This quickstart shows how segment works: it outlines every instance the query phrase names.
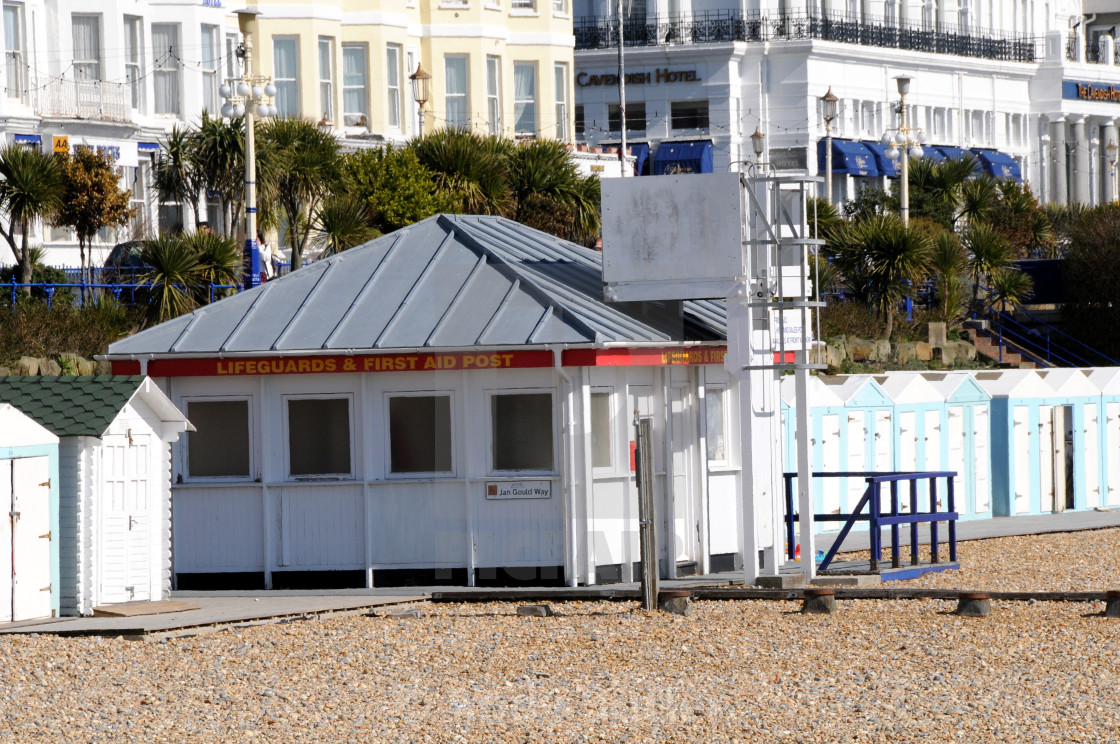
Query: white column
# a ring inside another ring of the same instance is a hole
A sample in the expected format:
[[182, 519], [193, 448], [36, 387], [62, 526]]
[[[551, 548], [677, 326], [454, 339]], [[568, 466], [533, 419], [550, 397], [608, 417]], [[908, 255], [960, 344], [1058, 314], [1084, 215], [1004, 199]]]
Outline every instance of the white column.
[[1067, 190], [1066, 149], [1066, 125], [1064, 117], [1060, 116], [1052, 119], [1050, 123], [1051, 137], [1051, 155], [1050, 164], [1052, 172], [1050, 202], [1058, 204], [1066, 204], [1068, 200]]
[[1090, 186], [1090, 156], [1089, 139], [1086, 133], [1086, 123], [1087, 117], [1080, 117], [1072, 122], [1071, 131], [1071, 147], [1073, 159], [1071, 171], [1072, 181], [1072, 201], [1078, 203], [1087, 205], [1091, 203]]

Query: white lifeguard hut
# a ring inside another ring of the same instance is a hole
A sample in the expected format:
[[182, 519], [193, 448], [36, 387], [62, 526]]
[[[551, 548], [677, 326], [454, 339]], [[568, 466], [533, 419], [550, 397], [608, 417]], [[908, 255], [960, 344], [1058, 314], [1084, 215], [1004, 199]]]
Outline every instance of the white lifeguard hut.
[[[742, 465], [739, 486], [742, 518], [741, 533], [745, 582], [753, 585], [761, 575], [778, 575], [783, 544], [782, 452], [780, 374], [788, 370], [795, 373], [797, 431], [809, 432], [808, 371], [825, 366], [811, 363], [815, 310], [824, 303], [812, 300], [808, 254], [823, 242], [808, 236], [807, 201], [818, 180], [800, 173], [778, 173], [764, 165], [739, 173], [665, 175], [657, 178], [613, 179], [602, 183], [605, 299], [612, 302], [726, 299], [728, 326], [726, 368], [739, 389]], [[795, 438], [802, 555], [815, 556], [809, 446], [803, 437]], [[812, 559], [802, 561], [802, 570], [810, 580], [816, 572]]]

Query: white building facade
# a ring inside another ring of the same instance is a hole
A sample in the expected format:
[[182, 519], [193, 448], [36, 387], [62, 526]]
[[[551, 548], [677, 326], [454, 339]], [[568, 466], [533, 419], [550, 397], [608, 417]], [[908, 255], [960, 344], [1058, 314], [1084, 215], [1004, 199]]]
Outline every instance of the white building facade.
[[[1096, 204], [1116, 199], [1116, 123], [1120, 110], [1120, 66], [1113, 37], [1120, 13], [1077, 1], [1046, 3], [1029, 0], [865, 0], [861, 3], [701, 0], [632, 1], [623, 25], [627, 134], [644, 174], [686, 171], [725, 171], [756, 160], [750, 136], [757, 130], [764, 135], [761, 159], [779, 168], [824, 173], [826, 127], [820, 98], [830, 89], [839, 99], [837, 119], [833, 122], [833, 199], [851, 199], [863, 185], [885, 186], [898, 170], [877, 143], [900, 126], [897, 76], [912, 78], [907, 102], [909, 126], [920, 131], [926, 153], [935, 159], [959, 157], [961, 149], [980, 154], [982, 167], [995, 175], [1021, 178], [1046, 202]], [[616, 5], [605, 0], [581, 0], [576, 3], [576, 136], [598, 145], [620, 142]]]

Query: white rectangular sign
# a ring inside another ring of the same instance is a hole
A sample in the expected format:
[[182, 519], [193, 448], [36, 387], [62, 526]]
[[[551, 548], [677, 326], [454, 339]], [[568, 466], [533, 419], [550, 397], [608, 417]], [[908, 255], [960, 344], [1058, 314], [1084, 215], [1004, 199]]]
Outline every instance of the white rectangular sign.
[[[802, 310], [785, 310], [780, 313], [776, 311], [771, 311], [771, 335], [774, 352], [781, 351], [779, 338], [784, 339], [785, 351], [796, 351], [802, 348], [803, 343], [807, 346], [811, 346], [813, 340], [813, 328], [809, 328], [806, 333], [802, 326]], [[806, 313], [811, 323], [813, 317], [812, 313]]]
[[526, 499], [551, 499], [551, 480], [536, 481], [492, 482], [486, 483], [486, 499], [491, 500]]

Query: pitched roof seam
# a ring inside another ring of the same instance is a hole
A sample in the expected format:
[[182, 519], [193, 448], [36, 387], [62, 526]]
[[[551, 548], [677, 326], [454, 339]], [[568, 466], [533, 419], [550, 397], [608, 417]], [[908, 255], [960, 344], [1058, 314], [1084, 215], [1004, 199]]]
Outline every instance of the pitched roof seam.
[[543, 330], [548, 320], [556, 314], [555, 309], [551, 306], [546, 306], [545, 309], [530, 335], [528, 339], [530, 343], [537, 343], [538, 334]]
[[469, 288], [487, 264], [488, 260], [487, 254], [479, 255], [477, 262], [461, 285], [455, 296], [424, 342], [424, 346], [431, 346], [438, 333], [444, 326], [455, 310], [459, 307]]
[[476, 339], [475, 343], [480, 344], [484, 343], [488, 333], [497, 322], [499, 318], [510, 303], [511, 299], [520, 288], [520, 279], [515, 277], [512, 281], [509, 289], [496, 310]]
[[257, 305], [262, 302], [272, 290], [272, 286], [266, 282], [261, 290], [241, 319], [227, 337], [218, 348], [219, 352], [226, 351], [243, 327], [247, 325], [249, 319]]
[[312, 305], [312, 299], [320, 289], [326, 285], [326, 280], [334, 267], [339, 264], [341, 260], [328, 261], [312, 287], [270, 347], [273, 351], [278, 350], [286, 337], [296, 325], [299, 320]]
[[433, 273], [433, 268], [454, 241], [455, 233], [449, 232], [434, 252], [416, 280], [412, 285], [373, 344], [373, 348], [380, 348], [382, 342], [396, 325], [398, 321], [403, 315], [425, 281]]
[[393, 242], [389, 245], [381, 259], [376, 266], [363, 287], [339, 320], [322, 345], [323, 349], [329, 348], [334, 339], [340, 334], [345, 326], [369, 293], [373, 291], [377, 280], [388, 261], [388, 258], [407, 232], [404, 228], [396, 232]]

